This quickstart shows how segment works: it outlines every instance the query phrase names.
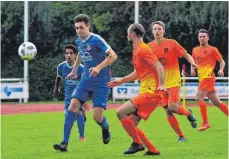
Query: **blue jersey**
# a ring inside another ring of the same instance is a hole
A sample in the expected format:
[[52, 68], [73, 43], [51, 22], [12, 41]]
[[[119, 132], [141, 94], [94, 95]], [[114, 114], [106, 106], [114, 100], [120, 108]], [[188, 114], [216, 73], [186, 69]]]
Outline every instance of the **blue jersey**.
[[60, 63], [57, 68], [57, 75], [62, 78], [63, 82], [64, 80], [65, 96], [65, 100], [70, 99], [71, 99], [71, 96], [74, 89], [78, 84], [81, 78], [81, 75], [84, 69], [84, 66], [81, 64], [78, 69], [75, 77], [71, 80], [66, 79], [68, 74], [72, 71], [73, 67], [74, 66], [69, 66], [65, 60], [64, 62]]
[[74, 40], [74, 43], [76, 46], [83, 62], [84, 66], [84, 71], [82, 75], [82, 81], [100, 82], [103, 83], [110, 80], [110, 67], [108, 66], [102, 69], [99, 74], [95, 77], [89, 77], [89, 70], [91, 67], [95, 67], [103, 61], [107, 56], [106, 52], [107, 53], [111, 48], [110, 47], [102, 37], [96, 34], [92, 33], [90, 33], [89, 37], [83, 41], [81, 38], [78, 38]]

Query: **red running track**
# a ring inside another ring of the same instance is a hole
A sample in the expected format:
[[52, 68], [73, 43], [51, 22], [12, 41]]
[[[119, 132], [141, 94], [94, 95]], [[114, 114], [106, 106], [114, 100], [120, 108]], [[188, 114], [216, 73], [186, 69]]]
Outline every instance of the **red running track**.
[[[33, 113], [46, 112], [50, 112], [63, 111], [64, 109], [64, 104], [2, 104], [1, 107], [1, 115], [14, 114], [18, 114]], [[122, 104], [109, 104], [108, 107], [108, 109], [115, 109]], [[187, 104], [187, 106], [197, 106], [197, 104]], [[91, 109], [92, 107], [92, 105], [88, 105], [90, 106]], [[208, 103], [208, 105], [213, 105], [209, 103]]]

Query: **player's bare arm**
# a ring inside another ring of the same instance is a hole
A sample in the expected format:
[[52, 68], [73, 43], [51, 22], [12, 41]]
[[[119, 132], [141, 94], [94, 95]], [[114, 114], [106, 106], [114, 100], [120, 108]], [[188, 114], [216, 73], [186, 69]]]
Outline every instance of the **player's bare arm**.
[[220, 66], [220, 70], [219, 68], [218, 75], [219, 77], [223, 77], [224, 76], [224, 72], [223, 72], [225, 65], [225, 61], [222, 59], [219, 60]]
[[67, 79], [72, 79], [75, 75], [75, 74], [78, 69], [80, 64], [81, 64], [82, 60], [80, 54], [79, 56], [79, 52], [77, 56], [72, 70], [71, 73], [68, 74]]
[[107, 86], [111, 88], [119, 85], [120, 85], [124, 83], [130, 82], [138, 79], [136, 71], [134, 70], [133, 72], [126, 76], [122, 78], [117, 80], [113, 80], [113, 81], [106, 83], [109, 85]]
[[182, 56], [185, 58], [186, 58], [191, 65], [192, 68], [194, 69], [198, 69], [198, 67], [195, 62], [193, 58], [190, 54], [186, 53]]
[[59, 95], [60, 91], [59, 86], [61, 81], [61, 77], [57, 76], [56, 77], [55, 82], [54, 95], [57, 97]]
[[101, 69], [105, 68], [106, 66], [110, 65], [117, 60], [117, 56], [115, 52], [111, 49], [107, 52], [108, 56], [103, 60], [105, 61], [103, 61], [95, 67], [90, 68], [89, 70], [90, 74], [90, 76], [93, 76], [94, 77], [98, 75]]

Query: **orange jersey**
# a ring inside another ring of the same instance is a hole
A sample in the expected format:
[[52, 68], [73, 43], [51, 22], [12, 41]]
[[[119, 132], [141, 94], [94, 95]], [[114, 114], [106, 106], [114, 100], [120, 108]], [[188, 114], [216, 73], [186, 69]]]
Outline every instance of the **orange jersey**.
[[156, 70], [152, 68], [152, 65], [158, 61], [158, 60], [154, 54], [152, 53], [150, 48], [143, 42], [138, 46], [138, 47], [133, 50], [132, 61], [137, 74], [138, 78], [139, 79], [141, 84], [140, 89], [140, 95], [141, 93], [145, 93], [147, 92], [153, 94], [155, 90], [158, 85], [158, 76]]
[[202, 47], [199, 46], [194, 48], [192, 52], [192, 55], [195, 61], [198, 66], [198, 71], [197, 69], [199, 80], [200, 81], [206, 78], [211, 78], [215, 76], [213, 71], [215, 67], [216, 61], [222, 59], [222, 57], [220, 53], [217, 48], [209, 45], [206, 45], [208, 46], [202, 48]]
[[167, 88], [176, 87], [180, 86], [180, 74], [178, 57], [180, 57], [181, 58], [187, 51], [174, 40], [170, 39], [164, 39], [161, 44], [156, 44], [155, 40], [149, 43], [148, 45], [164, 67], [165, 71], [165, 87]]

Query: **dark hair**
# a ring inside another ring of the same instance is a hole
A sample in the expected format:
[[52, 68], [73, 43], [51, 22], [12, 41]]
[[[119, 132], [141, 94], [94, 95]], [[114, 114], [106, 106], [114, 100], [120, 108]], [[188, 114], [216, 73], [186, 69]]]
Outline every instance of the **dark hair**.
[[63, 51], [65, 54], [66, 49], [72, 49], [75, 55], [76, 53], [76, 47], [74, 45], [70, 44], [66, 45], [65, 44]]
[[84, 14], [81, 14], [77, 15], [74, 19], [74, 21], [75, 23], [80, 22], [84, 22], [87, 26], [90, 22], [90, 19], [88, 15]]
[[208, 36], [208, 31], [204, 29], [200, 29], [198, 32], [198, 34], [201, 33], [206, 33]]
[[156, 21], [152, 23], [152, 27], [156, 24], [161, 25], [165, 31], [165, 26], [164, 22], [160, 21]]
[[131, 24], [131, 25], [129, 29], [129, 32], [132, 33], [133, 32], [139, 37], [143, 37], [145, 33], [145, 30], [143, 26], [139, 23], [135, 23]]

